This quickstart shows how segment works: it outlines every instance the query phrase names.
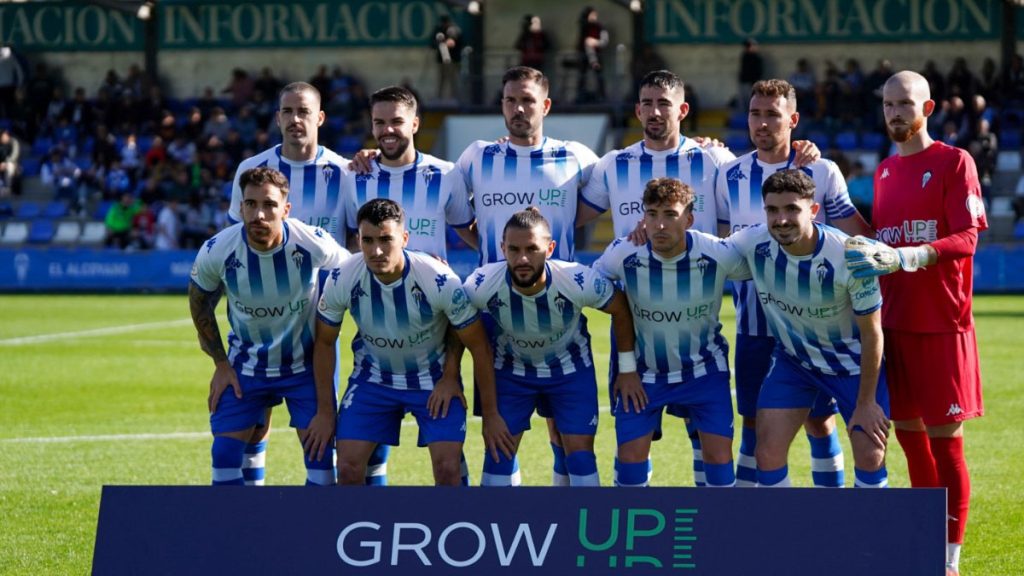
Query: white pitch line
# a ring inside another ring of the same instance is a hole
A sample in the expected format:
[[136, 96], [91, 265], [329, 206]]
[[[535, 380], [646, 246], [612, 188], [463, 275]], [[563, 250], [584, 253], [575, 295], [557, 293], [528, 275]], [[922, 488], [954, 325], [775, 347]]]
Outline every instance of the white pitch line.
[[191, 319], [181, 319], [177, 320], [117, 326], [80, 331], [38, 335], [34, 336], [0, 339], [0, 346], [16, 346], [88, 337], [113, 335], [162, 328], [187, 325], [192, 323]]

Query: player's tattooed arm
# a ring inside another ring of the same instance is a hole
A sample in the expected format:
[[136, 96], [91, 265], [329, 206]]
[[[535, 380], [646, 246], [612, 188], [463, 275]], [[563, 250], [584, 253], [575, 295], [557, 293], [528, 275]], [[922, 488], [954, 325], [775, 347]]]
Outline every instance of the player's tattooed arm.
[[228, 359], [223, 343], [218, 323], [216, 317], [216, 307], [223, 293], [222, 288], [210, 293], [203, 291], [193, 284], [189, 285], [189, 304], [194, 325], [196, 329], [201, 349], [217, 363]]

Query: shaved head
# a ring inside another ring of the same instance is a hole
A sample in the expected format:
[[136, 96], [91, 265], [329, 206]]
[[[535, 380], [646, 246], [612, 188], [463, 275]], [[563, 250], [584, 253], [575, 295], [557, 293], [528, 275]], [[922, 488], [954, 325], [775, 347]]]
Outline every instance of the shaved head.
[[883, 86], [883, 108], [886, 124], [886, 129], [891, 139], [898, 145], [905, 144], [912, 141], [918, 145], [923, 145], [930, 142], [925, 129], [927, 117], [932, 114], [935, 104], [930, 98], [930, 89], [927, 81], [922, 75], [912, 71], [900, 71], [889, 78]]
[[921, 102], [930, 99], [930, 90], [928, 82], [926, 78], [917, 72], [908, 70], [903, 70], [892, 75], [886, 82], [883, 88], [883, 92], [891, 87], [894, 89], [898, 87], [909, 92], [915, 96], [915, 101], [919, 98]]

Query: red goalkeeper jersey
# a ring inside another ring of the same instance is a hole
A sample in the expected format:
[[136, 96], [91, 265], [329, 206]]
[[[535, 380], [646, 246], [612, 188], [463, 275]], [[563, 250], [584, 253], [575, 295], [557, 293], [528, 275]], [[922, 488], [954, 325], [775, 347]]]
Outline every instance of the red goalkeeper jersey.
[[[971, 228], [986, 230], [987, 224], [975, 162], [966, 151], [937, 141], [923, 151], [906, 157], [895, 155], [883, 161], [876, 170], [874, 181], [873, 225], [880, 241], [895, 247], [914, 246], [928, 243]], [[881, 277], [883, 298], [882, 319], [884, 328], [921, 333], [943, 333], [964, 331], [972, 326], [973, 258], [946, 259], [914, 273], [900, 272]]]

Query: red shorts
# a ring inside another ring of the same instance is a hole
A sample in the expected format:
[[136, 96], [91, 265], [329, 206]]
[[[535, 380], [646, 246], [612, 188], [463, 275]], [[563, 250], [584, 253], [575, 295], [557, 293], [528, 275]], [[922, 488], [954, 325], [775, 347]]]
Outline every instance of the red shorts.
[[979, 417], [984, 414], [980, 369], [975, 331], [973, 327], [967, 331], [959, 333], [916, 333], [884, 330], [885, 365], [891, 405], [891, 419], [895, 421], [921, 419], [926, 426], [940, 426]]

